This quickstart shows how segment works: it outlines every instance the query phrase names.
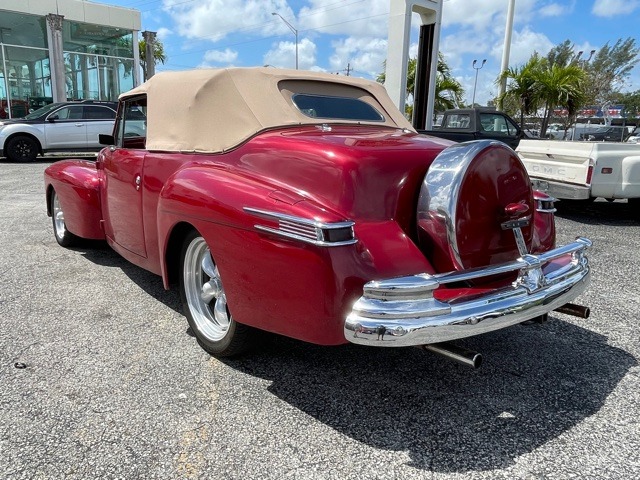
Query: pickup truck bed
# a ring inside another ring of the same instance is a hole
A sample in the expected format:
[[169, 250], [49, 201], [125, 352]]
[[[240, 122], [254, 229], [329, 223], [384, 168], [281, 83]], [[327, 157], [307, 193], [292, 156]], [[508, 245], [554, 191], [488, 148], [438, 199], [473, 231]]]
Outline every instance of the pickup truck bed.
[[600, 197], [611, 199], [640, 198], [640, 145], [627, 143], [538, 140], [522, 140], [516, 150], [524, 164], [535, 187], [546, 190], [548, 194], [559, 199], [583, 200]]

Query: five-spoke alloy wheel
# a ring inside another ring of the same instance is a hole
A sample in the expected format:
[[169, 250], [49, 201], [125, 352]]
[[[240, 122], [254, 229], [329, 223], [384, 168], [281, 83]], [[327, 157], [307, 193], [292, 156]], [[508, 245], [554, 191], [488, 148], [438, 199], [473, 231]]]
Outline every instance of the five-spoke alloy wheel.
[[76, 245], [80, 242], [78, 237], [67, 230], [65, 221], [64, 212], [61, 205], [59, 197], [54, 189], [51, 193], [51, 210], [54, 235], [58, 244], [63, 247], [68, 248]]
[[230, 314], [226, 296], [220, 272], [211, 255], [210, 249], [202, 236], [193, 230], [184, 241], [181, 257], [180, 291], [186, 317], [192, 330], [201, 346], [207, 351], [215, 356], [224, 357], [236, 355], [244, 351], [251, 345], [251, 341], [255, 331], [250, 327], [237, 323]]

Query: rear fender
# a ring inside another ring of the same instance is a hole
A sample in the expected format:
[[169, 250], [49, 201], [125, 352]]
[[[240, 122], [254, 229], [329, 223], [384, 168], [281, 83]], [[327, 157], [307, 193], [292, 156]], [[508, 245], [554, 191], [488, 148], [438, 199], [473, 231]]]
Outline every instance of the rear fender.
[[623, 159], [621, 163], [621, 181], [618, 187], [619, 191], [616, 192], [616, 198], [635, 198], [640, 197], [640, 156], [628, 156]]
[[162, 274], [166, 288], [176, 280], [170, 268], [176, 254], [175, 250], [181, 243], [175, 236], [185, 237], [186, 233], [185, 224], [190, 225], [202, 233], [205, 230], [214, 230], [222, 232], [229, 227], [235, 230], [254, 232], [259, 219], [246, 211], [245, 207], [278, 212], [329, 222], [344, 220], [339, 215], [312, 203], [297, 192], [288, 190], [215, 167], [199, 165], [182, 169], [169, 178], [161, 192], [157, 211], [158, 219], [158, 234]]
[[[344, 343], [343, 323], [353, 302], [361, 295], [364, 283], [371, 280], [433, 271], [423, 255], [393, 220], [372, 223], [347, 218], [329, 207], [315, 203], [299, 193], [217, 168], [201, 166], [180, 171], [168, 181], [161, 195], [158, 212], [158, 224], [162, 263], [162, 274], [166, 287], [177, 280], [179, 248], [189, 228], [195, 228], [206, 239], [223, 278], [228, 305], [235, 318], [241, 323], [303, 340], [327, 345]], [[260, 230], [255, 225], [276, 226], [270, 224], [270, 218], [253, 213], [246, 208], [283, 214], [328, 223], [354, 220], [356, 243], [333, 246], [319, 245]]]
[[59, 198], [65, 217], [65, 224], [68, 231], [79, 237], [87, 239], [105, 239], [104, 233], [101, 227], [102, 217], [100, 199], [100, 181], [96, 167], [95, 162], [85, 161], [66, 160], [53, 164], [45, 170], [45, 185], [47, 204], [47, 215], [52, 216], [51, 194], [54, 189]]

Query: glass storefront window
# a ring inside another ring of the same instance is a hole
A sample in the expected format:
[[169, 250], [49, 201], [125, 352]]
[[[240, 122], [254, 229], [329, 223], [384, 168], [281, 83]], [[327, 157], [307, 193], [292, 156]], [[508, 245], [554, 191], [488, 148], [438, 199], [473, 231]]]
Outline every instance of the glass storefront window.
[[5, 11], [1, 11], [0, 19], [0, 119], [20, 117], [41, 106], [42, 100], [51, 102], [51, 83], [48, 58], [46, 25], [44, 17]]
[[72, 52], [112, 56], [116, 57], [133, 58], [134, 49], [133, 35], [132, 31], [113, 27], [68, 21], [63, 21], [63, 50], [67, 52]]
[[48, 48], [47, 37], [46, 22], [45, 17], [5, 11], [0, 12], [0, 43], [5, 44], [29, 47]]
[[17, 47], [2, 45], [4, 56], [2, 65], [4, 77], [2, 83], [4, 88], [2, 102], [2, 118], [7, 118], [9, 111], [7, 100], [11, 105], [11, 117], [21, 117], [45, 104], [52, 102], [52, 90], [48, 51], [43, 49]]
[[68, 52], [64, 54], [65, 63], [67, 95], [68, 99], [79, 100], [89, 99], [98, 100], [116, 100], [120, 94], [133, 88], [133, 59], [80, 54]]

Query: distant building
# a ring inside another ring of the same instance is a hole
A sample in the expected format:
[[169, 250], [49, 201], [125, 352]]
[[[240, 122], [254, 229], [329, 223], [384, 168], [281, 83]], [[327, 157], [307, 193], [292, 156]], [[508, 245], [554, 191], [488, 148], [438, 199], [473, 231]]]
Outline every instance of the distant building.
[[69, 100], [116, 100], [119, 94], [140, 84], [139, 71], [138, 34], [141, 27], [140, 11], [106, 5], [84, 0], [0, 0], [0, 118], [17, 117], [48, 103]]

